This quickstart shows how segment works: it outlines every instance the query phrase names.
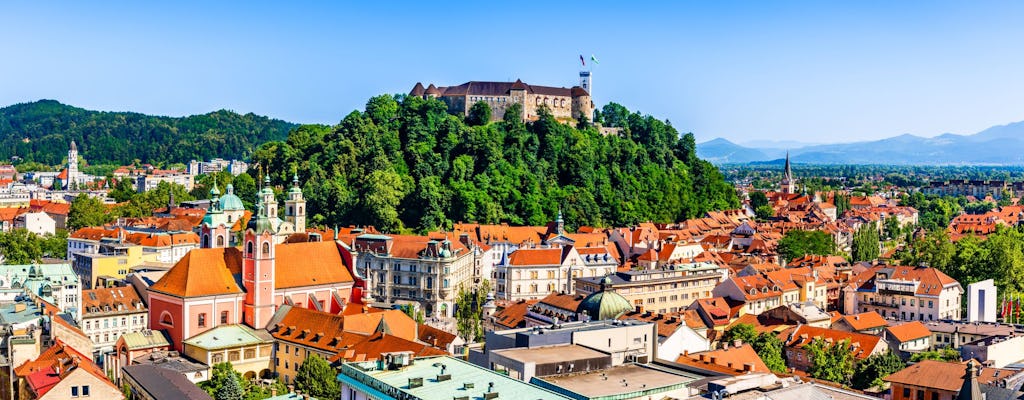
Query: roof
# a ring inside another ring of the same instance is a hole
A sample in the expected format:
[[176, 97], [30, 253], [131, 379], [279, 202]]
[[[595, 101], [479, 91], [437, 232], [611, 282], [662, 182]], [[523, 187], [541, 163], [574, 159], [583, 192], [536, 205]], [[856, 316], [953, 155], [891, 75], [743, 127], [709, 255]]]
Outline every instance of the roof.
[[344, 322], [346, 317], [298, 307], [286, 306], [281, 307], [284, 317], [272, 327], [267, 327], [271, 334], [277, 340], [304, 345], [330, 353], [334, 353], [352, 344], [365, 339], [366, 335], [346, 333], [344, 329]]
[[676, 361], [677, 363], [704, 368], [711, 366], [725, 367], [725, 369], [711, 367], [714, 370], [732, 375], [746, 373], [745, 368], [749, 368], [749, 371], [755, 373], [772, 373], [750, 344], [744, 343], [738, 347], [734, 347], [698, 353], [693, 353], [681, 355]]
[[863, 312], [865, 313], [841, 316], [837, 322], [842, 321], [844, 322], [856, 331], [860, 331], [875, 328], [888, 326], [888, 322], [880, 315], [874, 311]]
[[421, 342], [429, 344], [437, 348], [446, 348], [457, 339], [456, 335], [434, 327], [426, 324], [420, 324], [418, 328], [418, 334], [417, 339]]
[[646, 312], [642, 312], [632, 311], [622, 315], [617, 319], [624, 320], [635, 320], [654, 323], [657, 327], [657, 333], [659, 337], [668, 337], [675, 333], [678, 329], [684, 325], [692, 329], [699, 330], [708, 329], [695, 310], [683, 310], [678, 312], [665, 314]]
[[786, 347], [801, 348], [809, 344], [815, 339], [821, 339], [831, 343], [838, 343], [847, 339], [854, 356], [858, 359], [865, 359], [871, 355], [881, 339], [879, 336], [848, 332], [831, 329], [814, 327], [806, 325], [802, 325], [787, 330], [779, 335]]
[[160, 399], [173, 399], [212, 400], [211, 396], [187, 379], [182, 374], [172, 370], [163, 368], [150, 364], [122, 366], [123, 373], [137, 383], [139, 387], [147, 393], [151, 398]]
[[102, 315], [139, 312], [146, 312], [147, 310], [134, 286], [127, 286], [123, 287], [101, 288], [87, 290], [83, 290], [81, 296], [82, 317], [87, 318]]
[[55, 339], [54, 344], [47, 349], [34, 360], [27, 361], [13, 370], [18, 377], [30, 377], [30, 385], [34, 383], [33, 389], [38, 397], [40, 397], [55, 386], [59, 381], [78, 369], [84, 370], [102, 382], [114, 387], [107, 378], [101, 368], [94, 363], [87, 357], [59, 339]]
[[538, 300], [520, 300], [520, 301], [510, 304], [503, 309], [497, 312], [493, 316], [493, 320], [495, 324], [508, 328], [517, 328], [524, 323], [526, 314], [529, 310]]
[[234, 276], [241, 274], [242, 253], [238, 248], [231, 248], [204, 248], [191, 250], [184, 256], [159, 280], [149, 287], [150, 290], [179, 297], [193, 297], [224, 294], [237, 294], [243, 292]]
[[[379, 369], [377, 362], [364, 362], [344, 365], [338, 379], [346, 384], [371, 390], [371, 385], [378, 382], [395, 391], [408, 394], [412, 397], [427, 400], [443, 399], [449, 400], [454, 396], [467, 396], [480, 399], [492, 384], [493, 391], [500, 393], [501, 399], [537, 399], [566, 400], [570, 398], [452, 357], [430, 357], [415, 360], [408, 366], [394, 370]], [[408, 386], [410, 378], [430, 377], [437, 374], [442, 366], [453, 379], [441, 381], [434, 379], [423, 379], [423, 386], [412, 388]]]
[[183, 344], [209, 350], [231, 348], [260, 344], [269, 343], [273, 341], [272, 337], [264, 331], [258, 331], [242, 324], [230, 324], [228, 325], [220, 325], [183, 341]]
[[[956, 392], [961, 388], [966, 369], [966, 363], [952, 362], [945, 362], [933, 360], [923, 360], [915, 364], [887, 376], [883, 380], [888, 382]], [[1006, 369], [992, 368], [981, 368], [977, 381], [982, 384], [991, 383], [1011, 376], [1015, 371]]]
[[902, 343], [921, 338], [930, 337], [932, 333], [924, 324], [919, 321], [914, 321], [900, 325], [888, 327], [886, 331]]
[[536, 305], [544, 305], [572, 312], [576, 312], [578, 309], [580, 304], [584, 298], [583, 295], [558, 293], [550, 293], [550, 294], [537, 302]]
[[954, 285], [960, 286], [958, 282], [936, 268], [926, 267], [900, 266], [878, 265], [872, 267], [850, 279], [850, 284], [855, 288], [862, 291], [875, 291], [875, 280], [886, 273], [890, 280], [912, 281], [917, 283], [916, 295], [938, 296], [945, 286]]
[[[665, 398], [661, 393], [683, 389], [691, 382], [695, 381], [699, 377], [681, 371], [656, 368], [649, 365], [630, 364], [599, 370], [592, 370], [576, 374], [566, 374], [536, 378], [530, 381], [543, 387], [549, 387], [557, 391], [579, 399], [586, 398], [593, 399], [597, 398], [616, 399], [651, 398], [658, 399]], [[620, 384], [624, 380], [626, 385]]]
[[332, 241], [293, 243], [277, 245], [275, 249], [275, 288], [279, 289], [327, 284], [334, 284], [354, 281], [342, 257], [342, 250], [337, 242]]
[[615, 291], [607, 290], [602, 290], [589, 295], [581, 301], [576, 311], [579, 314], [586, 314], [593, 320], [600, 320], [615, 319], [627, 312], [634, 310], [633, 304]]
[[148, 349], [162, 347], [169, 347], [170, 343], [163, 333], [162, 331], [145, 330], [140, 332], [128, 332], [121, 335], [118, 341], [123, 341], [128, 350]]
[[579, 360], [608, 358], [609, 354], [586, 347], [575, 344], [561, 344], [561, 345], [530, 347], [515, 347], [497, 350], [493, 350], [494, 354], [498, 354], [509, 359], [520, 361], [525, 364], [532, 363], [540, 364], [555, 363], [574, 360]]
[[563, 250], [560, 248], [521, 248], [509, 254], [508, 265], [519, 266], [546, 265], [561, 265]]
[[345, 350], [330, 358], [331, 362], [342, 360], [351, 361], [374, 360], [379, 359], [382, 353], [406, 351], [412, 352], [414, 357], [421, 357], [443, 355], [447, 355], [447, 352], [433, 347], [429, 345], [408, 340], [382, 332], [378, 332], [357, 343], [353, 344], [345, 349]]

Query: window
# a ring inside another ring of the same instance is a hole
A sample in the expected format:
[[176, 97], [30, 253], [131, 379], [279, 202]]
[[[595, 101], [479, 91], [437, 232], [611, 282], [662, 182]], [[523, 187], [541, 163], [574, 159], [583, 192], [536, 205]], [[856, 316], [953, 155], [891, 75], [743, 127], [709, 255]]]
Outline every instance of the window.
[[82, 396], [90, 396], [90, 386], [86, 385], [85, 385], [81, 387], [82, 391]]
[[121, 326], [127, 326], [127, 319], [126, 317], [122, 317], [121, 320]]
[[269, 242], [264, 242], [262, 246], [262, 255], [265, 256], [269, 254], [270, 252], [270, 246]]
[[206, 315], [205, 313], [202, 313], [198, 314], [198, 326], [201, 327], [205, 327], [206, 325]]
[[221, 312], [220, 323], [223, 324], [228, 324], [228, 311], [223, 311]]
[[939, 400], [939, 397], [937, 392], [932, 392], [931, 395], [931, 400]]
[[220, 235], [218, 235], [216, 240], [216, 244], [218, 248], [225, 247], [224, 238], [224, 236]]
[[77, 386], [72, 386], [71, 389], [71, 397], [79, 397], [79, 387]]
[[916, 399], [919, 400], [924, 400], [924, 391], [922, 390], [917, 390], [916, 393]]

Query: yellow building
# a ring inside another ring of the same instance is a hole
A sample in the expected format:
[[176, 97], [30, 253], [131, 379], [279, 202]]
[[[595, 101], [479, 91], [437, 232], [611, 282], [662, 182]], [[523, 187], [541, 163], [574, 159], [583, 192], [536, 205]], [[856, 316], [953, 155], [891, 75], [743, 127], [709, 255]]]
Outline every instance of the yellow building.
[[204, 364], [210, 368], [219, 363], [229, 361], [236, 371], [243, 375], [243, 379], [272, 378], [271, 360], [274, 343], [273, 337], [264, 331], [258, 331], [241, 324], [221, 325], [188, 339], [183, 342], [183, 354]]
[[107, 248], [102, 253], [79, 253], [75, 255], [72, 266], [74, 271], [82, 280], [83, 289], [91, 289], [95, 287], [103, 287], [105, 282], [118, 281], [124, 279], [131, 268], [147, 263], [157, 263], [158, 254], [144, 251], [143, 246], [127, 244], [122, 246]]
[[664, 314], [684, 310], [697, 299], [711, 297], [713, 289], [727, 276], [727, 270], [713, 263], [690, 263], [686, 264], [668, 265], [656, 268], [624, 271], [620, 271], [605, 277], [588, 277], [576, 278], [576, 294], [588, 295], [600, 291], [603, 282], [607, 290], [615, 292], [627, 299], [637, 311], [650, 311]]

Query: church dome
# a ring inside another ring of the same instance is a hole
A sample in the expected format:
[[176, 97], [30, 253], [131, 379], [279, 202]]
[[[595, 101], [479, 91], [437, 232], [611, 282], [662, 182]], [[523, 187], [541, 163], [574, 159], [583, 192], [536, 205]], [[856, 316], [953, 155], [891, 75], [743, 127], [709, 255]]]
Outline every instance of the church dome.
[[602, 290], [591, 294], [582, 300], [577, 309], [577, 314], [586, 314], [594, 321], [615, 319], [624, 314], [633, 310], [633, 307], [628, 300], [616, 292], [607, 290], [605, 286], [611, 283], [610, 277], [605, 277], [602, 281]]
[[220, 198], [221, 209], [225, 211], [233, 211], [244, 210], [244, 206], [241, 200], [238, 196], [233, 193], [233, 184], [228, 184], [226, 188], [226, 194]]

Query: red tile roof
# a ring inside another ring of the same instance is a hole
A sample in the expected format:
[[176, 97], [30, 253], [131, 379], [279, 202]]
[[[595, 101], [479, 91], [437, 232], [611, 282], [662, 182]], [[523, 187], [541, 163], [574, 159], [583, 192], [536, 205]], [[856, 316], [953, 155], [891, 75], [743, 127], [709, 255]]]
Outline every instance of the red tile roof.
[[754, 350], [751, 345], [745, 343], [737, 347], [729, 348], [705, 352], [682, 355], [676, 360], [677, 363], [695, 366], [699, 368], [706, 368], [709, 366], [725, 367], [712, 369], [732, 375], [737, 375], [746, 373], [745, 368], [754, 373], [772, 373], [766, 365], [760, 358]]
[[930, 337], [932, 332], [922, 323], [918, 321], [914, 321], [900, 325], [889, 327], [885, 330], [901, 343], [923, 338]]
[[779, 336], [783, 341], [784, 345], [788, 347], [801, 348], [809, 344], [815, 339], [820, 339], [832, 343], [838, 343], [845, 340], [849, 341], [852, 353], [858, 359], [866, 359], [876, 347], [881, 339], [879, 336], [848, 332], [831, 329], [814, 327], [805, 325], [801, 325], [783, 332]]
[[[963, 384], [963, 378], [966, 374], [966, 363], [946, 362], [931, 360], [924, 360], [887, 376], [882, 380], [893, 383], [955, 392], [960, 390]], [[978, 379], [979, 384], [988, 384], [1013, 375], [1016, 371], [1004, 369], [986, 367], [980, 369]]]
[[560, 248], [520, 248], [509, 255], [508, 265], [522, 266], [545, 265], [561, 265], [563, 250]]
[[236, 248], [202, 248], [192, 250], [184, 256], [162, 277], [155, 283], [150, 286], [150, 290], [179, 297], [193, 297], [223, 294], [235, 294], [243, 292], [233, 276], [241, 274], [242, 252]]
[[858, 314], [841, 316], [836, 322], [843, 321], [856, 331], [861, 331], [874, 328], [886, 327], [889, 323], [880, 315], [875, 310]]

